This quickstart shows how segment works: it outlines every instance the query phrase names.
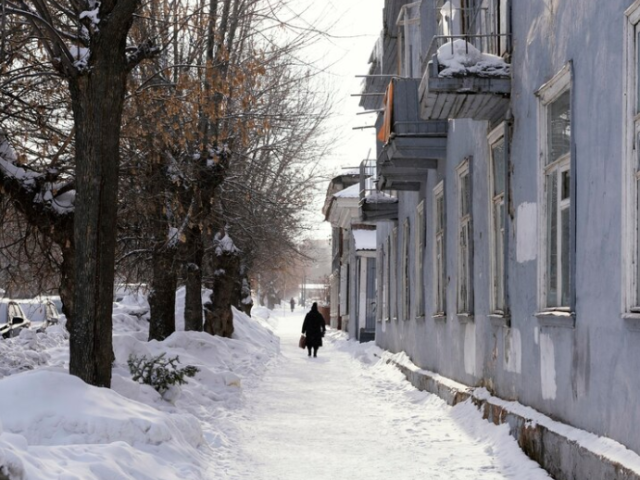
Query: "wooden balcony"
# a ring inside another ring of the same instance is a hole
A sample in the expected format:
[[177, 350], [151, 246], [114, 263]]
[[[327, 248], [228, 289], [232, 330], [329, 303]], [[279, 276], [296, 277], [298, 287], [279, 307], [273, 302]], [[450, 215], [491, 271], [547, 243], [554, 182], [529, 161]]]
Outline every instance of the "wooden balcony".
[[376, 176], [375, 165], [372, 161], [363, 161], [360, 167], [360, 185], [359, 208], [360, 217], [361, 221], [371, 223], [397, 220], [398, 216], [398, 199], [387, 193], [379, 191], [376, 185]]
[[386, 221], [393, 221], [398, 219], [398, 204], [397, 199], [395, 202], [387, 201], [377, 201], [377, 199], [368, 196], [360, 201], [360, 217], [363, 222], [370, 222], [372, 223]]
[[438, 160], [446, 159], [448, 122], [439, 120], [424, 120], [420, 119], [418, 92], [418, 79], [393, 79], [388, 89], [383, 122], [379, 125], [378, 140], [382, 142], [377, 159], [378, 189], [383, 190], [419, 190], [422, 182], [426, 181], [427, 171], [437, 168]]
[[419, 87], [420, 111], [422, 118], [431, 120], [462, 119], [487, 120], [492, 123], [503, 119], [510, 103], [511, 79], [509, 75], [501, 72], [480, 72], [473, 68], [451, 72], [446, 72], [446, 68], [438, 62], [438, 55], [434, 54], [428, 64]]

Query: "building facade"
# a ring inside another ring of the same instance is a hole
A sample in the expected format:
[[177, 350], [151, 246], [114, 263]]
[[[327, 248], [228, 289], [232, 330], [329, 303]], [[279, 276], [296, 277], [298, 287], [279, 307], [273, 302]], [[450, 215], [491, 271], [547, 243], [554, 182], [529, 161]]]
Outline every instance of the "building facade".
[[364, 342], [374, 340], [376, 327], [376, 224], [362, 222], [359, 212], [359, 206], [361, 191], [359, 180], [360, 175], [347, 174], [337, 176], [330, 182], [323, 211], [325, 218], [332, 226], [332, 272], [330, 276], [330, 325], [334, 328], [342, 329], [352, 337]]
[[396, 200], [375, 206], [365, 200], [360, 202], [360, 219], [376, 224], [377, 292], [376, 343], [386, 350], [407, 353], [415, 365], [471, 387], [486, 387], [494, 396], [519, 402], [568, 425], [615, 440], [638, 455], [640, 448], [636, 427], [640, 422], [640, 261], [640, 169], [637, 143], [640, 138], [640, 0], [524, 0], [425, 0], [419, 1], [387, 0], [383, 15], [384, 29], [374, 50], [361, 104], [367, 110], [383, 110], [377, 117], [378, 138], [374, 193]]

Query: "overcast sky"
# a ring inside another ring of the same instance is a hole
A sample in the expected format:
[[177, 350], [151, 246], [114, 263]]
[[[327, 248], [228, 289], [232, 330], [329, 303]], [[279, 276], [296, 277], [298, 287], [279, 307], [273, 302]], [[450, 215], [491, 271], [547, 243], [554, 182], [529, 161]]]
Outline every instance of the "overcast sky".
[[[360, 93], [362, 80], [354, 76], [367, 74], [369, 57], [382, 28], [382, 11], [384, 0], [297, 0], [296, 8], [300, 8], [307, 20], [320, 28], [329, 28], [330, 37], [322, 39], [309, 51], [309, 57], [315, 60], [319, 68], [327, 68], [326, 83], [336, 94], [336, 115], [331, 119], [329, 128], [340, 131], [331, 155], [321, 160], [322, 168], [328, 178], [338, 174], [342, 168], [358, 166], [362, 160], [366, 158], [370, 150], [375, 148], [375, 134], [373, 129], [353, 131], [354, 126], [372, 125], [375, 120], [372, 115], [355, 115], [363, 110], [358, 106], [359, 98], [350, 95]], [[316, 238], [328, 238], [331, 229], [320, 213], [328, 184], [322, 187], [323, 192], [317, 203], [317, 214], [312, 220], [319, 228], [312, 236]]]

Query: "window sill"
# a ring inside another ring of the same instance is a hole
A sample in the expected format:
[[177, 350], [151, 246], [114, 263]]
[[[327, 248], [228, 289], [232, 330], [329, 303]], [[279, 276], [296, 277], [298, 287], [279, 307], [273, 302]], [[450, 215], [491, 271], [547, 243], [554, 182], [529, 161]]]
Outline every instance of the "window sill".
[[438, 313], [432, 316], [432, 317], [434, 320], [443, 322], [446, 321], [446, 317], [447, 318], [445, 313]]
[[511, 318], [510, 316], [498, 313], [493, 313], [488, 315], [492, 326], [496, 328], [510, 328], [511, 324]]
[[423, 314], [418, 316], [414, 319], [417, 321], [424, 321], [426, 318], [427, 317]]
[[565, 310], [548, 310], [546, 311], [542, 311], [535, 314], [539, 321], [540, 326], [545, 327], [567, 328], [571, 329], [575, 328], [575, 313]]
[[457, 313], [457, 315], [459, 322], [465, 324], [474, 322], [474, 317], [473, 313]]
[[640, 331], [640, 313], [634, 312], [627, 312], [622, 314], [622, 317], [624, 321], [625, 325], [627, 329], [636, 331]]

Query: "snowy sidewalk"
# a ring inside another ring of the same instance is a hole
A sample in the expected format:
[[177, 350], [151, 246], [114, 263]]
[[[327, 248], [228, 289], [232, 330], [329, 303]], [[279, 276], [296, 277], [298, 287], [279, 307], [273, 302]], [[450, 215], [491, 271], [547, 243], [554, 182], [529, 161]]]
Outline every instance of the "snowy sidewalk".
[[437, 397], [414, 389], [395, 367], [377, 361], [381, 351], [371, 344], [365, 345], [345, 341], [341, 333], [331, 332], [316, 358], [310, 358], [297, 345], [304, 313], [297, 311], [280, 318], [276, 333], [280, 336], [282, 356], [272, 363], [261, 382], [245, 391], [246, 403], [235, 424], [240, 430], [237, 455], [244, 460], [235, 464], [237, 470], [228, 478], [252, 478], [261, 480], [374, 479], [447, 479], [482, 480], [511, 478], [520, 480], [549, 478], [547, 474], [521, 452], [505, 428], [494, 426], [483, 420], [472, 405], [466, 404], [451, 408]]

